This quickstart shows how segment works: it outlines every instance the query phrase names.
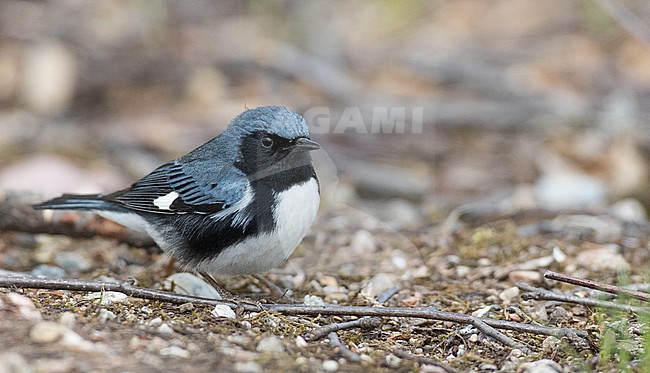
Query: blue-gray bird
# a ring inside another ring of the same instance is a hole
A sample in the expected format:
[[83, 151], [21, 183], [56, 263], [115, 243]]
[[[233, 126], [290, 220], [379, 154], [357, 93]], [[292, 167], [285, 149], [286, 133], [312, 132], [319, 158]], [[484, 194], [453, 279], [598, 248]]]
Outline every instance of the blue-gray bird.
[[316, 216], [320, 201], [319, 183], [308, 151], [320, 149], [320, 145], [309, 138], [309, 131], [303, 117], [286, 107], [270, 106], [247, 110], [235, 118], [224, 132], [198, 148], [179, 158], [166, 163], [127, 188], [110, 194], [79, 195], [67, 194], [34, 206], [39, 209], [89, 210], [128, 227], [148, 233], [163, 250], [177, 259], [187, 268], [203, 274], [215, 286], [210, 274], [223, 275], [258, 274], [283, 263], [305, 237]]

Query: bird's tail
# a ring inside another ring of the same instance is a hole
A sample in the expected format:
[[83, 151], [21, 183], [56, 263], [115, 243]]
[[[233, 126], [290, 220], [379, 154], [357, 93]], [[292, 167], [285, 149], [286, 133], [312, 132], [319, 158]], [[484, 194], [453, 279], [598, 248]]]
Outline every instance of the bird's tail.
[[101, 195], [97, 194], [89, 195], [85, 195], [65, 194], [61, 196], [32, 206], [36, 209], [79, 210], [110, 210], [114, 207], [112, 203], [103, 199]]

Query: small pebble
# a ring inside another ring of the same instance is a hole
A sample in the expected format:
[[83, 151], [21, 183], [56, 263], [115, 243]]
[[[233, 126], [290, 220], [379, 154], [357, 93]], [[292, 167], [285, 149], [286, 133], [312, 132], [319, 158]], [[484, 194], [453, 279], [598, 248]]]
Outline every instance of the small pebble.
[[162, 318], [158, 317], [156, 317], [148, 322], [148, 326], [153, 327], [157, 327], [161, 325], [162, 325], [163, 321]]
[[170, 334], [174, 333], [174, 330], [166, 323], [162, 323], [156, 330], [157, 332], [163, 334]]
[[54, 261], [58, 266], [62, 268], [67, 272], [72, 273], [76, 273], [85, 272], [91, 269], [92, 265], [88, 260], [79, 254], [75, 252], [63, 251], [65, 252], [59, 252], [54, 255]]
[[194, 310], [195, 307], [194, 307], [193, 303], [189, 302], [187, 303], [181, 304], [178, 309], [179, 309], [180, 312], [189, 312], [193, 310]]
[[304, 306], [325, 306], [326, 304], [322, 297], [311, 295], [305, 295], [303, 302]]
[[99, 310], [98, 316], [99, 320], [101, 323], [105, 323], [108, 320], [113, 320], [117, 317], [116, 316], [112, 311], [110, 311], [103, 308]]
[[499, 294], [499, 298], [503, 300], [504, 301], [512, 301], [515, 297], [519, 296], [520, 292], [519, 288], [515, 287], [511, 287], [509, 288], [504, 290]]
[[379, 294], [383, 292], [396, 286], [396, 282], [394, 276], [384, 273], [379, 273], [372, 278], [362, 292], [365, 295], [369, 297], [374, 297]]
[[188, 358], [190, 357], [190, 353], [189, 351], [178, 346], [173, 345], [171, 346], [160, 349], [159, 354], [162, 356], [171, 357]]
[[73, 328], [76, 322], [76, 314], [72, 312], [68, 311], [62, 313], [59, 317], [59, 323], [70, 329]]
[[222, 317], [225, 318], [232, 319], [236, 319], [236, 315], [235, 313], [229, 306], [225, 305], [216, 305], [211, 312], [211, 315], [218, 318]]
[[385, 359], [388, 366], [392, 368], [397, 368], [400, 366], [402, 359], [398, 357], [391, 353], [392, 354], [388, 354]]
[[518, 373], [551, 373], [555, 372], [559, 373], [563, 372], [562, 366], [552, 360], [548, 359], [543, 359], [538, 361], [522, 363], [517, 370]]
[[375, 252], [377, 248], [377, 244], [375, 238], [371, 233], [366, 230], [358, 230], [354, 235], [351, 241], [350, 246], [354, 252], [361, 254], [362, 253], [371, 253]]
[[234, 364], [235, 371], [243, 373], [259, 373], [263, 372], [263, 369], [261, 365], [253, 361], [250, 361], [244, 362], [239, 361]]
[[576, 256], [576, 262], [580, 265], [592, 271], [598, 272], [599, 271], [604, 271], [623, 272], [630, 269], [630, 265], [623, 256], [611, 248], [605, 246], [582, 251]]
[[558, 247], [556, 245], [553, 249], [552, 254], [553, 259], [558, 263], [560, 263], [560, 264], [565, 262], [567, 258], [566, 254]]
[[125, 293], [110, 291], [105, 291], [103, 292], [93, 292], [86, 295], [83, 299], [97, 300], [100, 305], [108, 305], [116, 303], [128, 303], [129, 301], [128, 297]]
[[279, 337], [273, 336], [269, 336], [271, 337], [266, 337], [260, 340], [257, 344], [256, 351], [262, 353], [267, 353], [278, 354], [284, 352], [284, 347]]
[[301, 336], [297, 336], [295, 342], [296, 342], [296, 346], [300, 348], [303, 348], [308, 346], [308, 342]]
[[552, 354], [556, 352], [559, 347], [560, 343], [560, 341], [557, 337], [553, 336], [549, 336], [542, 342], [542, 346], [545, 352], [549, 354]]
[[15, 305], [18, 307], [20, 315], [24, 318], [28, 320], [35, 321], [39, 321], [43, 318], [40, 313], [31, 299], [21, 294], [13, 292], [9, 292], [7, 295], [8, 299]]
[[31, 271], [31, 275], [37, 277], [53, 279], [62, 279], [67, 276], [66, 271], [62, 268], [46, 264], [40, 264]]
[[327, 372], [336, 372], [339, 368], [339, 363], [333, 360], [324, 360], [322, 364], [322, 369]]
[[25, 358], [17, 352], [10, 351], [0, 353], [0, 372], [16, 372], [14, 373], [23, 372], [32, 372], [33, 370]]
[[68, 329], [64, 326], [60, 324], [54, 322], [48, 321], [41, 321], [32, 327], [29, 334], [32, 342], [39, 343], [50, 343], [59, 340]]
[[513, 271], [508, 274], [509, 280], [514, 283], [518, 282], [535, 283], [540, 283], [542, 279], [542, 275], [536, 271]]
[[479, 367], [479, 370], [482, 372], [488, 372], [495, 371], [498, 369], [496, 365], [491, 363], [481, 363]]

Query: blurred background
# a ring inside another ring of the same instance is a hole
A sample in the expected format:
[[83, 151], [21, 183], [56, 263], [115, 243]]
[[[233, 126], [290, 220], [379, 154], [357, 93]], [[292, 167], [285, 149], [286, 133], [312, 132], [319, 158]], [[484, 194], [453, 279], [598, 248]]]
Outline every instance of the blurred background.
[[[318, 154], [319, 172], [328, 190], [337, 185], [336, 193], [328, 193], [328, 200], [354, 205], [401, 227], [415, 227], [462, 203], [477, 211], [512, 212], [533, 209], [594, 209], [630, 197], [646, 206], [650, 201], [647, 189], [650, 97], [650, 5], [645, 1], [565, 0], [417, 1], [236, 1], [68, 0], [34, 1], [3, 0], [0, 6], [0, 190], [32, 190], [48, 198], [63, 192], [111, 191], [126, 186], [159, 165], [190, 150], [222, 131], [232, 118], [245, 109], [263, 105], [286, 105], [305, 115], [316, 112], [332, 124], [331, 129], [313, 134], [327, 152]], [[371, 134], [371, 126], [384, 112], [406, 130]], [[340, 122], [351, 128], [345, 131], [333, 131]]]

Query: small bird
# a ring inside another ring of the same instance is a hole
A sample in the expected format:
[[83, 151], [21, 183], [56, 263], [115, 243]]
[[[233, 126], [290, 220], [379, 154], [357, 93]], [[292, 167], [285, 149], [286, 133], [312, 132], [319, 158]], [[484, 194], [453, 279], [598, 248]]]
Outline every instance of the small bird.
[[208, 142], [185, 155], [163, 165], [125, 189], [108, 194], [77, 195], [69, 194], [35, 205], [35, 209], [88, 210], [135, 230], [143, 231], [150, 235], [162, 250], [178, 260], [187, 269], [198, 272], [224, 295], [222, 290], [210, 275], [231, 275], [258, 274], [283, 263], [307, 234], [316, 216], [320, 201], [320, 187], [309, 152], [322, 147], [310, 139], [307, 124], [299, 114], [285, 107], [268, 106], [247, 110], [234, 118], [226, 130]]

